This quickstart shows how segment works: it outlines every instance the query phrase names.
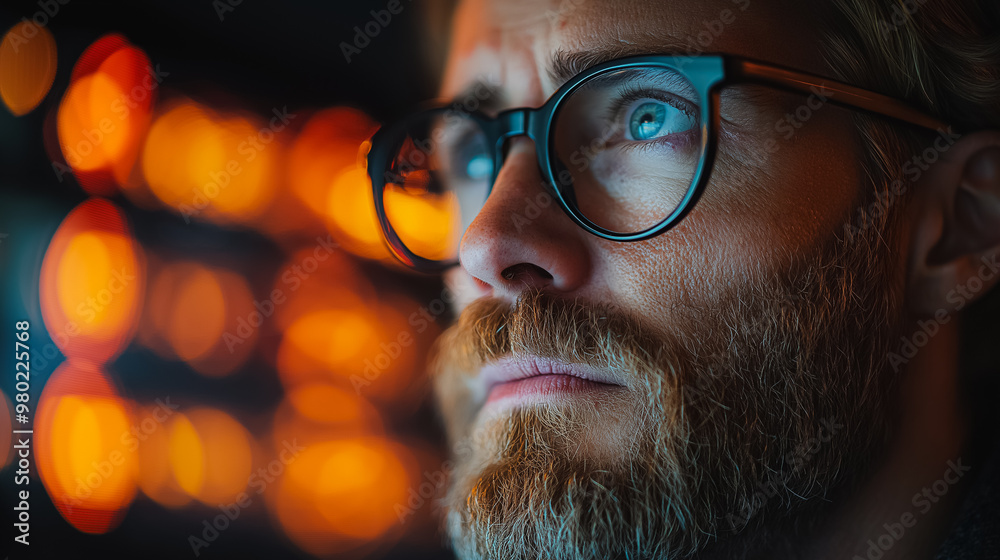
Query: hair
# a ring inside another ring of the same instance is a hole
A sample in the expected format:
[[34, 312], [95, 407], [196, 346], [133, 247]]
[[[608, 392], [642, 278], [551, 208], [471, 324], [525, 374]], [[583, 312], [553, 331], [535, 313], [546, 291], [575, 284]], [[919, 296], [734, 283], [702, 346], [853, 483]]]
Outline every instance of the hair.
[[[824, 47], [826, 61], [838, 79], [900, 99], [950, 124], [961, 133], [1000, 128], [1000, 3], [995, 0], [831, 0]], [[902, 165], [928, 148], [928, 134], [856, 111], [854, 118], [864, 153], [863, 166], [875, 188], [867, 193], [866, 205], [875, 197], [886, 196], [891, 185], [898, 181], [908, 186]], [[995, 318], [1000, 310], [1000, 290], [994, 290], [962, 313], [962, 370], [971, 375], [1000, 368], [996, 355], [991, 349], [1000, 334]], [[883, 221], [898, 219], [900, 212], [886, 212]], [[891, 228], [892, 223], [876, 224], [883, 229]]]

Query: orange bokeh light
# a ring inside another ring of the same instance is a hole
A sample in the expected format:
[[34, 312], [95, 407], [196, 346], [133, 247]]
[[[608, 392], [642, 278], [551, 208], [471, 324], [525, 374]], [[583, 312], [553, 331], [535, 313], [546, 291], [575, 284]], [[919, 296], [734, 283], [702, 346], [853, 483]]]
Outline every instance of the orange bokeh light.
[[223, 117], [192, 101], [186, 100], [174, 104], [155, 120], [150, 130], [142, 156], [143, 173], [153, 193], [162, 203], [178, 212], [188, 221], [193, 219], [210, 220], [225, 223], [250, 223], [264, 212], [275, 193], [276, 171], [282, 146], [269, 128], [257, 126], [246, 116]]
[[439, 260], [457, 259], [460, 237], [457, 230], [461, 227], [461, 213], [458, 200], [452, 192], [434, 197], [428, 194], [412, 194], [404, 188], [395, 187], [384, 191], [384, 202], [386, 214], [400, 239], [413, 253], [426, 259]]
[[400, 508], [405, 508], [413, 477], [412, 459], [402, 445], [377, 437], [362, 437], [326, 441], [310, 445], [289, 463], [270, 504], [281, 526], [296, 545], [314, 555], [325, 555], [335, 552], [342, 553], [378, 540], [384, 545], [402, 532], [399, 517]]
[[[391, 306], [369, 306], [354, 308], [318, 309], [302, 315], [286, 329], [277, 354], [277, 369], [282, 383], [288, 388], [311, 382], [330, 382], [368, 398], [385, 402], [392, 402], [410, 389], [414, 378], [419, 334], [402, 314]], [[428, 329], [431, 323], [421, 324], [422, 329]], [[413, 302], [399, 302], [417, 308]]]
[[4, 36], [0, 45], [0, 98], [15, 116], [21, 116], [33, 110], [45, 97], [51, 88], [57, 68], [57, 51], [54, 38], [47, 28], [27, 21], [23, 21], [14, 25]]
[[218, 277], [207, 269], [197, 268], [178, 286], [167, 329], [168, 337], [177, 356], [189, 362], [199, 359], [211, 350], [221, 337], [225, 324], [225, 295]]
[[60, 104], [57, 116], [58, 137], [63, 156], [85, 191], [95, 195], [112, 195], [116, 185], [126, 187], [126, 191], [140, 189], [139, 175], [135, 172], [140, 146], [147, 130], [157, 84], [148, 58], [144, 52], [130, 45], [119, 35], [109, 35], [92, 44], [76, 63], [70, 85]]
[[292, 253], [276, 274], [271, 294], [279, 294], [285, 302], [276, 306], [275, 315], [276, 327], [283, 331], [302, 316], [314, 310], [337, 308], [348, 309], [363, 308], [376, 300], [375, 290], [370, 281], [359, 267], [355, 259], [338, 249], [327, 251], [320, 244], [310, 249], [301, 249]]
[[100, 362], [107, 361], [119, 353], [129, 341], [137, 325], [144, 288], [144, 262], [141, 249], [131, 236], [125, 217], [117, 207], [103, 199], [91, 199], [82, 203], [67, 215], [52, 238], [42, 263], [40, 278], [39, 295], [42, 314], [47, 330], [55, 343], [65, 355]]
[[288, 171], [290, 184], [295, 195], [319, 216], [326, 213], [327, 194], [333, 181], [340, 173], [357, 165], [360, 145], [373, 134], [377, 126], [363, 112], [342, 106], [320, 111], [311, 117], [300, 132], [290, 149]]
[[285, 398], [274, 413], [271, 437], [276, 452], [280, 452], [285, 441], [296, 441], [306, 446], [336, 438], [382, 435], [384, 431], [383, 421], [378, 410], [372, 404], [352, 390], [320, 382], [312, 382], [289, 390]]
[[366, 416], [371, 417], [372, 407], [355, 394], [329, 384], [317, 383], [310, 383], [290, 390], [286, 396], [296, 411], [304, 417], [312, 421], [325, 424], [341, 425], [359, 421]]
[[371, 184], [365, 169], [355, 166], [340, 173], [333, 181], [327, 193], [326, 204], [326, 214], [327, 224], [336, 239], [341, 241], [345, 249], [355, 254], [366, 258], [388, 260], [390, 255], [383, 239], [374, 206]]
[[[137, 423], [141, 437], [138, 446], [138, 452], [140, 460], [139, 485], [142, 492], [161, 505], [173, 508], [183, 506], [191, 501], [190, 495], [182, 489], [174, 473], [170, 455], [170, 423], [178, 421], [184, 414], [170, 410], [169, 416], [164, 416], [165, 410], [152, 406], [146, 406], [139, 414], [143, 420]], [[178, 459], [184, 460], [184, 456]]]
[[127, 447], [131, 420], [130, 405], [119, 397], [104, 371], [89, 362], [69, 361], [59, 366], [50, 378], [39, 399], [35, 428], [35, 447], [40, 477], [50, 497], [62, 516], [78, 530], [88, 533], [106, 533], [119, 523], [137, 491], [138, 473], [138, 456]]
[[181, 359], [197, 371], [208, 376], [221, 376], [229, 374], [243, 364], [253, 350], [260, 329], [250, 323], [254, 312], [253, 297], [246, 280], [236, 273], [191, 262], [160, 263], [150, 284], [147, 312], [143, 319], [141, 342], [167, 359]]
[[229, 415], [221, 411], [207, 408], [199, 408], [178, 415], [170, 422], [168, 440], [169, 450], [168, 455], [174, 478], [182, 490], [203, 503], [214, 506], [235, 501], [237, 495], [245, 489], [251, 473], [252, 459], [251, 439], [245, 428]]

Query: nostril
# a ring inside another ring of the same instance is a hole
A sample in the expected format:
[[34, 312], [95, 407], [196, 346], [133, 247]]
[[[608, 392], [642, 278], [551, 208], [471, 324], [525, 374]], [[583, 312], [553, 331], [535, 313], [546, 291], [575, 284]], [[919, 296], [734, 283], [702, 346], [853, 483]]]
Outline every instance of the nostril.
[[508, 267], [501, 272], [501, 276], [506, 280], [511, 281], [519, 278], [525, 281], [533, 278], [537, 280], [547, 281], [553, 279], [553, 276], [546, 270], [536, 265], [529, 263], [519, 263], [519, 264]]

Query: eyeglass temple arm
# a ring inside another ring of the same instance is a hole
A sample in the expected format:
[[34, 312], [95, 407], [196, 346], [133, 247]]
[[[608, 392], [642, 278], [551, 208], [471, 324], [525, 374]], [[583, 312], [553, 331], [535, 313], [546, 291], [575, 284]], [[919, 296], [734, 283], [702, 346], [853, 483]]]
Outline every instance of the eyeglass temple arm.
[[936, 131], [948, 129], [948, 124], [911, 107], [905, 103], [891, 97], [832, 80], [809, 74], [743, 59], [729, 58], [726, 66], [727, 76], [739, 81], [761, 83], [794, 92], [810, 94], [818, 92], [829, 96], [830, 102], [863, 110]]

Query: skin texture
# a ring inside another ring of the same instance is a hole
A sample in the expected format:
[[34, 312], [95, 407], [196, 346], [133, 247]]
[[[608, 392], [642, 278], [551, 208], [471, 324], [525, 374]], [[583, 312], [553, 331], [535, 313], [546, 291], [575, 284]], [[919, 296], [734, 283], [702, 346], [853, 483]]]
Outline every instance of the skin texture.
[[[695, 384], [708, 355], [737, 354], [714, 364], [738, 373], [767, 367], [769, 344], [779, 340], [799, 341], [812, 333], [831, 334], [815, 363], [793, 352], [787, 364], [813, 364], [815, 372], [847, 371], [855, 381], [874, 375], [886, 410], [854, 410], [850, 389], [836, 395], [842, 408], [811, 410], [813, 426], [824, 412], [870, 424], [870, 434], [854, 425], [835, 455], [866, 475], [858, 480], [842, 475], [814, 479], [836, 491], [838, 500], [821, 509], [810, 509], [800, 528], [788, 524], [776, 509], [773, 519], [734, 539], [765, 557], [838, 558], [867, 553], [867, 540], [882, 535], [884, 525], [910, 510], [913, 493], [940, 478], [949, 460], [961, 459], [966, 432], [956, 395], [957, 321], [950, 321], [901, 369], [884, 361], [898, 347], [899, 333], [912, 334], [915, 322], [953, 308], [947, 294], [978, 274], [984, 287], [967, 299], [973, 302], [994, 286], [999, 276], [981, 277], [983, 259], [996, 256], [1000, 234], [988, 225], [1000, 215], [1000, 134], [987, 131], [965, 135], [922, 175], [907, 203], [893, 208], [892, 231], [871, 232], [852, 259], [844, 256], [843, 233], [870, 183], [864, 178], [850, 111], [823, 105], [788, 138], [778, 124], [807, 100], [763, 88], [739, 87], [723, 92], [721, 152], [706, 193], [692, 213], [670, 232], [642, 242], [620, 243], [598, 239], [574, 225], [555, 203], [542, 207], [540, 216], [519, 227], [512, 216], [522, 216], [542, 189], [533, 147], [527, 138], [514, 139], [491, 195], [461, 241], [461, 265], [447, 275], [462, 307], [479, 300], [442, 344], [437, 391], [453, 443], [475, 441], [452, 486], [451, 513], [461, 510], [478, 476], [490, 470], [490, 453], [523, 462], [523, 468], [499, 472], [510, 478], [547, 467], [514, 453], [511, 446], [527, 428], [560, 433], [573, 443], [571, 451], [541, 436], [533, 443], [555, 460], [578, 458], [610, 468], [636, 446], [623, 427], [639, 424], [643, 403], [664, 403], [652, 361], [616, 364], [628, 379], [633, 401], [615, 398], [601, 406], [558, 405], [534, 414], [515, 410], [477, 417], [480, 395], [465, 390], [490, 352], [500, 355], [511, 347], [484, 342], [475, 319], [538, 294], [603, 310], [662, 344]], [[546, 2], [469, 0], [458, 7], [442, 95], [460, 100], [477, 80], [498, 86], [496, 109], [541, 105], [559, 86], [551, 80], [549, 62], [556, 51], [628, 54], [699, 50], [734, 53], [828, 76], [817, 35], [820, 15], [806, 3], [767, 1]], [[842, 305], [825, 308], [842, 293], [795, 299], [799, 268], [832, 264], [860, 272], [829, 281], [840, 288], [862, 280], [877, 309], [851, 306], [863, 298], [844, 297]], [[894, 545], [882, 558], [928, 558], [961, 497], [960, 486], [920, 519], [921, 530]], [[677, 538], [673, 556], [734, 557], [719, 541]], [[848, 315], [795, 330], [775, 319], [781, 312], [767, 298], [792, 298], [791, 307], [800, 319], [838, 313]], [[457, 548], [468, 557], [491, 556], [487, 544], [476, 548], [460, 521], [448, 525]], [[745, 329], [749, 334], [730, 343], [694, 326], [698, 322]], [[718, 427], [716, 440], [760, 414], [761, 407]], [[655, 424], [642, 437], [662, 443], [672, 437], [700, 441], [697, 434], [657, 433]], [[828, 358], [839, 350], [858, 356], [861, 363], [846, 366]], [[683, 404], [698, 412], [691, 401], [674, 400], [658, 418], [665, 422]], [[729, 21], [705, 43], [697, 38], [717, 20]], [[795, 399], [776, 399], [770, 415], [777, 418]], [[523, 351], [542, 354], [546, 344], [527, 338]], [[584, 467], [568, 460], [557, 474], [570, 477]], [[700, 463], [705, 472], [724, 477], [719, 461]], [[613, 355], [650, 346], [634, 341], [609, 352]], [[676, 454], [651, 452], [633, 457], [671, 461]], [[561, 359], [573, 359], [575, 350], [550, 350]], [[763, 320], [740, 312], [741, 300]], [[762, 148], [770, 138], [778, 142], [773, 154]], [[705, 498], [704, 490], [695, 486], [682, 491]], [[567, 549], [563, 557], [587, 556], [579, 549]], [[540, 325], [529, 317], [508, 325]], [[877, 275], [859, 274], [863, 268], [877, 269]], [[711, 323], [716, 313], [730, 323]], [[683, 351], [704, 344], [703, 353]], [[852, 318], [866, 327], [849, 329]]]

